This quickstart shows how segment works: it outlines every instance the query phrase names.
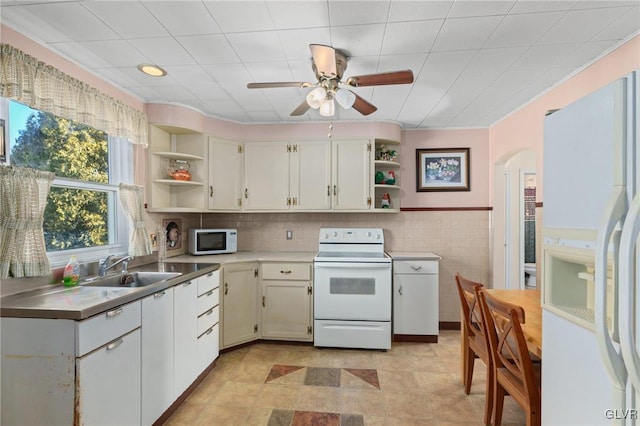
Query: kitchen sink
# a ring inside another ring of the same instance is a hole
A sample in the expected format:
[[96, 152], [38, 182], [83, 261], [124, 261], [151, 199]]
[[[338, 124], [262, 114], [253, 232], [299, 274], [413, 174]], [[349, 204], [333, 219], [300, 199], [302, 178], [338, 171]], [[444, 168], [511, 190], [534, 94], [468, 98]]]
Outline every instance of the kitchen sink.
[[111, 287], [143, 287], [173, 278], [182, 275], [178, 272], [146, 272], [140, 271], [125, 274], [121, 274], [102, 277], [97, 277], [88, 279], [82, 284], [86, 286]]

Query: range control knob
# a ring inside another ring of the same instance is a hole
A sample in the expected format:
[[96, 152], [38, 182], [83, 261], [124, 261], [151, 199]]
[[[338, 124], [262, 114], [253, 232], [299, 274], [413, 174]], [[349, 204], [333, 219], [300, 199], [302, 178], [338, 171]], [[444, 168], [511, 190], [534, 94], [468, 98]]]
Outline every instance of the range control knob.
[[370, 231], [366, 233], [367, 238], [368, 237], [371, 237], [372, 235], [372, 234]]
[[381, 237], [381, 235], [380, 234], [376, 234], [375, 238], [378, 239], [382, 238]]
[[333, 232], [333, 237], [337, 237], [338, 236], [338, 232], [336, 231]]
[[329, 234], [327, 233], [326, 233], [323, 235], [324, 239], [328, 239], [329, 238]]

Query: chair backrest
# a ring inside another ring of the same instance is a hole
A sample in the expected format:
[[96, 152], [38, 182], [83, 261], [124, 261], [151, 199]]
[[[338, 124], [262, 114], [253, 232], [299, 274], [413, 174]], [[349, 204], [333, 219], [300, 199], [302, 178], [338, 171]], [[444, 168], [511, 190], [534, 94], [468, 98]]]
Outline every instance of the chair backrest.
[[520, 306], [504, 302], [485, 291], [479, 290], [478, 296], [483, 313], [486, 327], [487, 337], [492, 355], [494, 364], [497, 369], [506, 368], [518, 381], [518, 386], [522, 386], [520, 390], [522, 394], [527, 395], [529, 401], [538, 400], [540, 396], [531, 358], [521, 324], [525, 323], [525, 310]]
[[483, 339], [485, 338], [483, 330], [483, 320], [480, 306], [476, 295], [478, 290], [484, 288], [483, 284], [469, 280], [457, 273], [455, 277], [464, 319], [464, 326], [469, 336], [473, 337], [477, 336]]

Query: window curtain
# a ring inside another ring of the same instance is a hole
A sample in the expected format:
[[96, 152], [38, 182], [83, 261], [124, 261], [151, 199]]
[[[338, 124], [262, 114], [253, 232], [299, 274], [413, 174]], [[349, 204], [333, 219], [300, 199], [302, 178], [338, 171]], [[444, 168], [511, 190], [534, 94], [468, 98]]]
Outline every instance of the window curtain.
[[147, 146], [147, 119], [144, 113], [100, 92], [96, 89], [42, 62], [3, 42], [0, 46], [0, 95], [4, 97], [14, 99], [31, 107], [91, 126], [113, 136], [124, 137], [133, 143]]
[[48, 276], [51, 272], [51, 267], [47, 256], [44, 238], [43, 225], [44, 213], [51, 182], [54, 178], [54, 173], [38, 171], [34, 169], [9, 166], [0, 166], [0, 279], [6, 279], [10, 275], [17, 278], [26, 277]]
[[130, 233], [129, 250], [128, 254], [132, 256], [142, 256], [151, 254], [152, 250], [150, 238], [146, 226], [146, 213], [144, 209], [144, 189], [140, 186], [121, 183], [119, 186], [119, 197], [124, 209], [128, 216], [132, 225]]

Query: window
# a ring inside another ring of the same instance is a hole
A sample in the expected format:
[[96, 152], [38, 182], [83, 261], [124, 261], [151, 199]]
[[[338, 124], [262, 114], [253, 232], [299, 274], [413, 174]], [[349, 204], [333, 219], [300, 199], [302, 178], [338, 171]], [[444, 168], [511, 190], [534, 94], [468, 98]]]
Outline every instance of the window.
[[8, 127], [9, 139], [8, 162], [13, 165], [54, 172], [56, 176], [50, 191], [43, 222], [45, 242], [50, 261], [55, 265], [63, 264], [73, 252], [81, 261], [95, 260], [108, 254], [125, 254], [128, 242], [128, 221], [119, 204], [117, 194], [118, 182], [131, 183], [133, 150], [132, 145], [93, 128], [52, 114], [32, 109], [15, 101], [8, 100]]

